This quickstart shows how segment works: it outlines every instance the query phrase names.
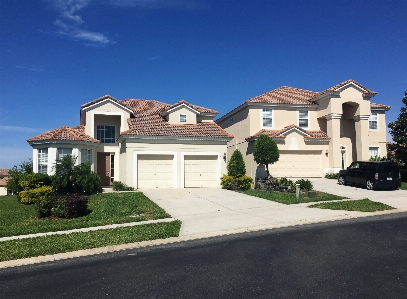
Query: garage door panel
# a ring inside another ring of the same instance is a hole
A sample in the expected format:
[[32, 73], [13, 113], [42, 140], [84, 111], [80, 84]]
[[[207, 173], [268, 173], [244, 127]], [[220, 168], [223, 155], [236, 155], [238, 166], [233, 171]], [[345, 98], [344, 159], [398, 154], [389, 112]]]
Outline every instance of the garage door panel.
[[173, 165], [174, 155], [138, 155], [138, 188], [168, 188], [173, 187]]
[[321, 151], [280, 151], [280, 156], [279, 161], [274, 164], [269, 166], [269, 169], [272, 176], [279, 177], [322, 177], [322, 168]]
[[218, 156], [194, 156], [184, 156], [184, 183], [185, 187], [217, 187], [219, 184], [217, 175], [218, 173], [218, 161], [217, 163]]

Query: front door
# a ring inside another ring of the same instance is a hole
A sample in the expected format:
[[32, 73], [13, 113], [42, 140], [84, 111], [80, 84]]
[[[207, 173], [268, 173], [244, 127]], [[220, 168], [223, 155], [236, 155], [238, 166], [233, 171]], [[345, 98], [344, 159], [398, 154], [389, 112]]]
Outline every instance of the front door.
[[101, 180], [102, 186], [109, 186], [110, 184], [110, 153], [97, 152], [97, 174], [100, 176]]

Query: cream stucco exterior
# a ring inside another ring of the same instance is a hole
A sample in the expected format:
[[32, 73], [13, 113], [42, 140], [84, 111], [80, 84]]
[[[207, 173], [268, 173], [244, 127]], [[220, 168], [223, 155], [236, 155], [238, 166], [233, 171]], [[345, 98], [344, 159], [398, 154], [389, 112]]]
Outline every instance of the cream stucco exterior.
[[[217, 120], [219, 125], [234, 137], [228, 144], [227, 156], [230, 157], [234, 150], [238, 149], [242, 152], [246, 165], [247, 175], [255, 178], [259, 176], [259, 168], [253, 158], [253, 149], [256, 138], [249, 138], [262, 130], [275, 131], [294, 125], [298, 128], [291, 129], [281, 133], [284, 138], [273, 138], [276, 142], [281, 154], [293, 154], [298, 153], [297, 158], [304, 154], [304, 158], [308, 158], [304, 153], [314, 153], [315, 161], [320, 161], [320, 171], [316, 170], [313, 176], [321, 177], [328, 173], [338, 172], [341, 168], [345, 168], [354, 160], [370, 160], [369, 148], [377, 148], [380, 156], [386, 156], [386, 128], [385, 111], [389, 109], [389, 106], [371, 105], [370, 98], [375, 94], [369, 94], [358, 84], [351, 82], [342, 86], [337, 91], [322, 93], [307, 105], [297, 104], [287, 104], [256, 102], [246, 102]], [[321, 131], [329, 137], [324, 139], [308, 138], [299, 128], [299, 110], [308, 110], [308, 126], [301, 129], [312, 131]], [[272, 109], [272, 126], [263, 127], [262, 109]], [[369, 129], [369, 118], [373, 111], [377, 116], [377, 129]], [[293, 170], [291, 177], [297, 177], [297, 172]], [[273, 175], [273, 165], [270, 165], [270, 174]]]
[[[85, 105], [81, 107], [80, 123], [84, 128], [84, 133], [92, 138], [99, 139], [98, 132], [98, 126], [114, 127], [114, 138], [107, 143], [102, 142], [98, 143], [74, 140], [43, 140], [43, 138], [29, 142], [33, 149], [33, 167], [36, 173], [39, 169], [39, 163], [46, 163], [46, 170], [48, 174], [52, 174], [57, 157], [58, 148], [71, 148], [72, 155], [77, 157], [77, 165], [90, 157], [92, 169], [102, 177], [105, 173], [109, 177], [109, 181], [119, 181], [138, 189], [140, 180], [144, 175], [138, 167], [140, 158], [153, 157], [171, 157], [173, 169], [164, 175], [170, 176], [172, 181], [171, 188], [185, 188], [185, 160], [193, 161], [195, 156], [201, 163], [205, 163], [205, 157], [208, 157], [208, 165], [216, 165], [216, 169], [210, 173], [216, 176], [216, 186], [220, 187], [220, 177], [227, 172], [225, 159], [227, 148], [227, 142], [232, 138], [218, 126], [213, 123], [213, 118], [216, 114], [209, 109], [205, 110], [210, 112], [201, 113], [193, 108], [196, 107], [206, 109], [201, 107], [190, 105], [184, 101], [167, 110], [159, 116], [165, 119], [168, 123], [177, 127], [196, 125], [200, 123], [211, 123], [224, 133], [224, 137], [198, 136], [148, 136], [126, 133], [130, 129], [129, 120], [137, 120], [138, 115], [134, 115], [132, 110], [123, 105], [118, 101], [109, 97], [105, 97]], [[46, 150], [47, 161], [40, 162], [39, 154], [40, 150]], [[206, 130], [204, 125], [201, 130]], [[194, 164], [189, 163], [188, 167]]]

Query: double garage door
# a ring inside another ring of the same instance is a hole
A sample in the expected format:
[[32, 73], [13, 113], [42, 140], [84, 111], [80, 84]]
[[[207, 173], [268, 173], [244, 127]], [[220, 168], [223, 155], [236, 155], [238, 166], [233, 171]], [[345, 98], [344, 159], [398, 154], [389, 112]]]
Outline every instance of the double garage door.
[[279, 161], [274, 164], [269, 165], [269, 170], [271, 175], [275, 177], [295, 177], [299, 178], [312, 177], [322, 177], [322, 168], [321, 151], [280, 151]]
[[[174, 165], [174, 155], [138, 155], [138, 165], [137, 169], [138, 175], [138, 188], [172, 188], [178, 180], [175, 173], [176, 165]], [[187, 156], [184, 156], [184, 187], [215, 187], [219, 186], [217, 156], [208, 156], [204, 155], [200, 156], [194, 155]]]

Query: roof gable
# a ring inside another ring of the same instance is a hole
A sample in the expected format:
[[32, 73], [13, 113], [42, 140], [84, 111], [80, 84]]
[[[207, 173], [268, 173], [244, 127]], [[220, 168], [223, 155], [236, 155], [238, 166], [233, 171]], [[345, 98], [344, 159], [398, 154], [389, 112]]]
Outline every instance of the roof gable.
[[282, 104], [295, 104], [312, 105], [311, 99], [319, 94], [316, 92], [286, 86], [282, 86], [278, 88], [255, 97], [250, 99], [245, 102], [250, 103], [261, 103]]
[[280, 139], [285, 139], [290, 133], [295, 132], [296, 132], [303, 136], [305, 140], [328, 140], [330, 139], [326, 133], [320, 130], [306, 130], [297, 126], [293, 124], [288, 126], [287, 126], [282, 129], [278, 130], [271, 130], [263, 129], [258, 132], [255, 134], [246, 138], [247, 141], [250, 141], [255, 140], [263, 134], [268, 136], [268, 137]]
[[120, 108], [120, 109], [124, 110], [129, 113], [132, 113], [132, 110], [127, 107], [121, 103], [122, 102], [109, 95], [106, 95], [87, 103], [81, 105], [81, 110], [87, 111], [97, 108], [95, 107], [99, 107], [102, 105], [106, 103], [111, 103], [115, 106]]
[[349, 79], [336, 85], [329, 88], [319, 93], [318, 95], [326, 94], [327, 93], [337, 92], [339, 93], [344, 90], [350, 87], [352, 87], [358, 90], [365, 95], [368, 96], [370, 95], [371, 97], [377, 94], [377, 93], [367, 88], [353, 79]]

